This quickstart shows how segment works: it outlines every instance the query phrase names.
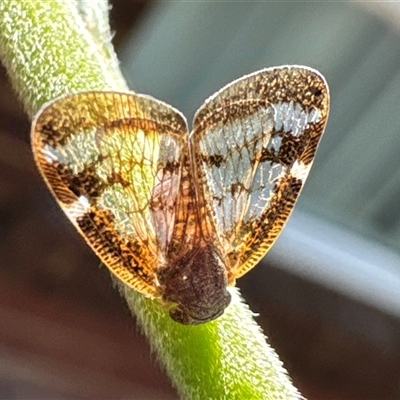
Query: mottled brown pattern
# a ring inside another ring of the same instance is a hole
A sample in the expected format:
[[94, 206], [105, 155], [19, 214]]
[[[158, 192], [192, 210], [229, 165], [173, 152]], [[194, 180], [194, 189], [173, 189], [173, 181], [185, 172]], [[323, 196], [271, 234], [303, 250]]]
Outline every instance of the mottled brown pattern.
[[306, 146], [308, 141], [307, 132], [304, 132], [300, 138], [294, 137], [290, 135], [284, 135], [282, 139], [282, 143], [277, 152], [277, 156], [276, 157], [279, 163], [285, 166], [292, 166], [296, 160], [298, 160], [302, 154]]
[[[230, 284], [256, 265], [263, 256], [267, 253], [282, 230], [293, 209], [314, 159], [316, 150], [326, 125], [329, 108], [329, 95], [326, 83], [319, 74], [305, 67], [281, 67], [283, 68], [268, 69], [246, 76], [226, 86], [209, 99], [196, 114], [194, 122], [194, 154], [201, 154], [195, 158], [199, 176], [199, 190], [207, 200], [208, 209], [219, 232], [224, 225], [222, 215], [230, 208], [234, 214], [238, 216], [232, 229], [222, 230], [218, 236], [221, 248], [229, 248], [226, 255]], [[215, 158], [219, 159], [220, 149], [215, 149], [215, 154], [208, 153], [206, 159], [199, 146], [205, 136], [222, 130], [226, 133], [222, 141], [231, 143], [237, 141], [232, 135], [236, 132], [226, 128], [226, 124], [239, 123], [250, 116], [257, 115], [258, 110], [274, 106], [280, 102], [298, 104], [307, 112], [319, 110], [321, 118], [318, 122], [307, 125], [297, 138], [291, 131], [275, 130], [258, 132], [260, 136], [269, 135], [270, 139], [260, 148], [258, 154], [254, 149], [254, 143], [249, 141], [240, 146], [230, 148], [223, 161], [219, 162], [222, 171], [228, 167], [230, 159], [237, 158], [230, 175], [240, 170], [237, 163], [243, 162], [242, 166], [250, 165], [248, 176], [255, 176], [257, 171], [261, 166], [268, 165], [270, 170], [278, 164], [287, 171], [280, 180], [259, 185], [270, 201], [265, 205], [251, 199], [251, 192], [238, 175], [233, 177], [227, 186], [223, 186], [222, 196], [213, 189], [215, 183], [209, 181], [204, 169], [217, 164], [212, 162]], [[246, 221], [246, 215], [251, 213], [252, 209], [259, 207], [264, 208], [259, 217]], [[295, 164], [302, 167], [306, 174], [300, 177], [292, 176], [292, 169]], [[282, 137], [280, 147], [270, 146], [272, 138]], [[240, 152], [242, 148], [248, 149], [249, 159], [244, 163]], [[240, 198], [240, 203], [235, 201]]]
[[303, 184], [302, 180], [296, 178], [288, 175], [280, 183], [276, 188], [270, 206], [261, 217], [242, 225], [240, 230], [237, 235], [236, 243], [234, 244], [232, 254], [228, 254], [228, 258], [235, 258], [239, 266], [233, 277], [236, 279], [243, 275], [255, 266], [261, 257], [262, 258], [278, 237], [293, 209]]
[[74, 173], [72, 169], [65, 165], [56, 162], [52, 164], [56, 170], [58, 175], [65, 186], [77, 197], [84, 196], [94, 200], [99, 197], [107, 185], [97, 174], [95, 164], [88, 165], [87, 167], [80, 172]]
[[304, 152], [300, 156], [299, 160], [306, 165], [310, 165], [310, 168], [315, 157], [315, 155], [319, 142], [324, 131], [327, 120], [327, 114], [323, 120], [322, 120], [320, 124], [316, 125], [314, 129], [310, 133], [310, 137], [306, 147], [305, 146]]
[[218, 168], [226, 162], [226, 159], [220, 154], [216, 154], [210, 155], [202, 154], [202, 160], [209, 166], [215, 166]]
[[119, 272], [119, 276], [125, 276], [127, 284], [133, 284], [136, 282], [131, 278], [139, 275], [143, 289], [155, 294], [155, 276], [154, 272], [150, 266], [144, 268], [142, 260], [149, 259], [146, 248], [132, 238], [128, 241], [122, 239], [120, 234], [115, 227], [115, 217], [107, 211], [103, 211], [93, 208], [80, 217], [76, 218], [76, 223], [86, 239], [99, 254], [108, 267], [114, 269]]
[[[121, 281], [149, 297], [157, 298], [170, 309], [170, 315], [175, 321], [185, 324], [199, 324], [218, 318], [231, 301], [226, 287], [257, 264], [272, 245], [283, 228], [301, 191], [326, 123], [329, 106], [329, 95], [325, 81], [318, 73], [305, 67], [281, 67], [264, 70], [244, 77], [230, 84], [206, 101], [195, 116], [193, 134], [189, 137], [186, 121], [180, 113], [169, 106], [146, 96], [120, 93], [92, 92], [66, 96], [43, 108], [35, 119], [32, 130], [32, 143], [36, 161], [49, 187], [72, 222], [104, 263]], [[293, 132], [286, 121], [298, 122], [293, 115], [274, 117], [273, 111], [280, 101], [294, 105], [309, 117], [312, 109], [317, 118]]]
[[295, 161], [299, 160], [305, 149], [309, 141], [309, 132], [306, 130], [301, 137], [295, 137], [290, 134], [286, 134], [282, 132], [278, 133], [282, 138], [281, 146], [277, 149], [264, 147], [261, 152], [259, 159], [259, 162], [268, 162], [280, 164], [286, 167], [291, 167]]
[[44, 121], [41, 127], [38, 127], [38, 131], [39, 130], [42, 137], [43, 142], [48, 143], [50, 146], [55, 147], [59, 144], [62, 144], [62, 141], [64, 137], [64, 135], [63, 131], [55, 127], [54, 123], [50, 122]]
[[[261, 106], [268, 104], [276, 104], [279, 102], [288, 102], [293, 101], [307, 107], [311, 106], [320, 109], [326, 108], [326, 94], [327, 90], [325, 81], [314, 74], [311, 74], [309, 69], [302, 67], [285, 67], [268, 69], [246, 76], [223, 88], [212, 97], [207, 104], [196, 113], [194, 126], [198, 125], [210, 127], [214, 124], [225, 123], [232, 120], [240, 120], [244, 114], [251, 114]], [[229, 107], [229, 112], [225, 111]], [[263, 76], [260, 75], [264, 72]]]

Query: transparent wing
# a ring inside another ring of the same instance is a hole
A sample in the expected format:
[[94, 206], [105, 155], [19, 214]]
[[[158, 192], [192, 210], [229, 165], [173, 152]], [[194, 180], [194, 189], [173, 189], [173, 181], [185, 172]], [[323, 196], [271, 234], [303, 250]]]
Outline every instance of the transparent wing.
[[155, 273], [159, 265], [163, 265], [166, 249], [170, 241], [175, 217], [175, 206], [179, 190], [180, 164], [187, 147], [187, 124], [181, 114], [165, 104], [147, 97], [138, 95], [106, 92], [88, 92], [64, 97], [44, 107], [35, 119], [32, 130], [33, 150], [37, 164], [48, 185], [66, 214], [108, 268], [119, 278], [132, 287], [148, 296], [158, 296]]
[[262, 258], [272, 245], [283, 228], [293, 208], [311, 167], [319, 141], [326, 125], [329, 108], [329, 92], [324, 78], [316, 71], [306, 67], [286, 66], [263, 70], [244, 77], [226, 86], [206, 101], [196, 114], [194, 121], [194, 129], [190, 137], [191, 148], [198, 181], [197, 189], [200, 198], [204, 197], [215, 224], [219, 240], [229, 265], [231, 282], [244, 274]]

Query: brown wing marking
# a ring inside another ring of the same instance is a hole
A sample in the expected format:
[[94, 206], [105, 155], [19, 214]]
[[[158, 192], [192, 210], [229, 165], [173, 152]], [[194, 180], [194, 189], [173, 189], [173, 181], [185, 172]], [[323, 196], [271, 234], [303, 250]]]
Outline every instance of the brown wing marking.
[[326, 125], [329, 108], [329, 92], [324, 78], [317, 72], [306, 67], [279, 67], [260, 71], [242, 78], [226, 86], [205, 102], [196, 114], [194, 121], [194, 130], [190, 137], [195, 161], [197, 188], [206, 201], [208, 210], [214, 221], [219, 242], [227, 260], [230, 283], [247, 272], [265, 255], [281, 232], [293, 208], [310, 170], [319, 141]]
[[34, 121], [32, 132], [32, 143], [36, 162], [50, 189], [69, 218], [103, 262], [119, 279], [147, 296], [159, 296], [155, 275], [158, 268], [165, 258], [165, 250], [170, 240], [175, 217], [174, 213], [179, 184], [182, 150], [187, 144], [187, 125], [181, 114], [165, 104], [144, 96], [109, 92], [88, 92], [64, 97], [44, 107]]
[[302, 180], [287, 174], [280, 182], [275, 191], [269, 206], [260, 217], [242, 224], [231, 250], [227, 256], [231, 264], [240, 266], [235, 270], [235, 274], [234, 278], [237, 279], [245, 274], [256, 265], [262, 259], [272, 246], [282, 231], [288, 219], [292, 212], [303, 185]]
[[157, 292], [154, 280], [154, 272], [158, 267], [157, 261], [151, 253], [145, 243], [139, 241], [134, 238], [123, 239], [115, 227], [115, 218], [111, 213], [103, 210], [93, 208], [82, 215], [76, 218], [76, 225], [92, 248], [99, 256], [107, 267], [123, 282], [141, 292], [147, 295], [156, 296]]

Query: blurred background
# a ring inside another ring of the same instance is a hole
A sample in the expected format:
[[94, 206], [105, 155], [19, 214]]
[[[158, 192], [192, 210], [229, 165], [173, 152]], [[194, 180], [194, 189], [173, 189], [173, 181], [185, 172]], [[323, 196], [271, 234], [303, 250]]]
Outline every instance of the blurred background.
[[[191, 120], [195, 111], [208, 96], [233, 79], [262, 68], [286, 64], [303, 64], [318, 69], [327, 79], [331, 92], [331, 116], [311, 174], [294, 213], [281, 237], [262, 263], [239, 281], [244, 296], [258, 316], [258, 320], [299, 388], [308, 399], [400, 399], [400, 209], [400, 7], [398, 3], [299, 2], [113, 1], [111, 10], [111, 25], [115, 34], [114, 41], [124, 74], [135, 91], [149, 94], [178, 108]], [[0, 399], [177, 399], [177, 395], [160, 369], [118, 293], [113, 289], [109, 275], [60, 211], [42, 181], [34, 165], [29, 144], [30, 124], [8, 83], [6, 71], [2, 68], [0, 79]]]

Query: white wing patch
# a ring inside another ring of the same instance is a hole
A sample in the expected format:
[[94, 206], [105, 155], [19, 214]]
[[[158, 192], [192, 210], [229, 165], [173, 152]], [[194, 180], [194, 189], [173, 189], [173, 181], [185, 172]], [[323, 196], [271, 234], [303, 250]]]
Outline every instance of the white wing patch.
[[275, 105], [272, 106], [274, 113], [274, 119], [275, 123], [274, 128], [277, 131], [283, 130], [284, 133], [289, 133], [295, 137], [299, 137], [309, 125], [318, 122], [321, 118], [321, 112], [315, 108], [310, 111], [303, 108], [302, 104], [292, 102], [279, 102]]
[[[209, 156], [213, 155], [213, 164], [203, 160], [202, 165], [206, 178], [209, 191], [212, 196], [212, 209], [214, 210], [217, 224], [219, 230], [232, 236], [232, 232], [239, 229], [242, 221], [247, 222], [261, 216], [270, 203], [276, 187], [284, 175], [288, 173], [293, 165], [285, 165], [275, 160], [270, 159], [262, 161], [264, 151], [278, 153], [285, 137], [301, 138], [304, 132], [321, 119], [321, 112], [315, 109], [309, 111], [300, 104], [292, 102], [279, 102], [267, 107], [260, 107], [253, 113], [238, 120], [232, 120], [206, 128], [202, 137], [199, 141], [199, 149], [204, 160], [209, 160]], [[296, 177], [304, 179], [309, 170], [296, 164]], [[223, 110], [228, 113], [228, 107]]]

